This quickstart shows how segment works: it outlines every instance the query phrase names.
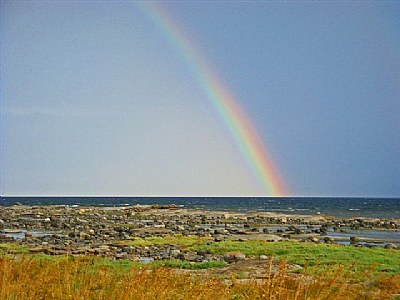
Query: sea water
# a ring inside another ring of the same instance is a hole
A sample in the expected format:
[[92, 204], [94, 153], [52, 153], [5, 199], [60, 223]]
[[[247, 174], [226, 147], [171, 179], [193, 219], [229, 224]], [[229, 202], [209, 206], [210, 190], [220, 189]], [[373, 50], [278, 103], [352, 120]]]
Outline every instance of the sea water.
[[120, 206], [142, 204], [175, 204], [182, 207], [189, 208], [212, 210], [239, 211], [237, 212], [256, 211], [265, 211], [289, 214], [313, 215], [317, 213], [343, 218], [354, 218], [358, 217], [396, 219], [400, 218], [400, 198], [361, 198], [317, 197], [0, 197], [0, 205], [6, 206], [18, 204], [27, 205], [54, 205], [89, 206]]

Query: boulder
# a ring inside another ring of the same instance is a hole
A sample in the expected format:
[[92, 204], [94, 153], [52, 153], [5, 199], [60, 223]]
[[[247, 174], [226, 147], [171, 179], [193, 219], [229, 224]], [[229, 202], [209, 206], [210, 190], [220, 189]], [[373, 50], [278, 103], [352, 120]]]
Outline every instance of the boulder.
[[199, 258], [196, 252], [185, 252], [183, 253], [179, 253], [177, 256], [177, 258], [185, 261], [195, 261], [199, 259]]
[[356, 236], [351, 236], [350, 239], [350, 243], [353, 244], [357, 244], [360, 240], [360, 238]]
[[397, 248], [396, 245], [392, 244], [393, 243], [389, 243], [385, 245], [385, 248], [388, 249], [396, 249]]
[[232, 252], [228, 252], [224, 254], [223, 259], [227, 262], [232, 263], [230, 262], [235, 262], [246, 259], [245, 253], [244, 255], [243, 253], [236, 251]]

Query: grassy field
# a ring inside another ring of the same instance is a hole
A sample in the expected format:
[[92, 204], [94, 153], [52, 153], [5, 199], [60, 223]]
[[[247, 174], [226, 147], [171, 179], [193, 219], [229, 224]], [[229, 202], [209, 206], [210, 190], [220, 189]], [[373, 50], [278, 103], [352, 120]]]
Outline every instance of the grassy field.
[[383, 274], [390, 275], [400, 274], [400, 251], [394, 249], [374, 248], [322, 244], [306, 243], [294, 241], [285, 241], [273, 243], [251, 240], [241, 242], [227, 239], [221, 242], [213, 242], [208, 238], [192, 236], [186, 236], [172, 235], [164, 237], [136, 238], [128, 243], [137, 246], [146, 246], [155, 245], [174, 244], [186, 250], [208, 250], [212, 253], [217, 254], [223, 254], [228, 252], [237, 251], [244, 253], [248, 257], [258, 257], [261, 255], [266, 255], [280, 260], [284, 260], [290, 263], [297, 264], [303, 267], [306, 265], [310, 266], [319, 265], [318, 271], [322, 271], [328, 269], [333, 265], [341, 264], [347, 267], [354, 265], [351, 269], [355, 276], [360, 275], [372, 268], [374, 275], [378, 276]]
[[223, 261], [199, 263], [192, 263], [176, 260], [156, 261], [147, 265], [126, 261], [112, 261], [102, 258], [91, 257], [49, 256], [41, 254], [30, 255], [25, 248], [8, 244], [0, 244], [0, 299], [398, 299], [393, 296], [400, 293], [400, 251], [388, 249], [303, 243], [289, 241], [272, 243], [256, 241], [241, 242], [229, 240], [216, 243], [206, 238], [175, 236], [160, 238], [137, 239], [126, 242], [138, 246], [173, 244], [188, 250], [208, 250], [217, 255], [232, 251], [240, 251], [248, 257], [266, 255], [282, 261], [298, 264], [304, 268], [297, 273], [288, 273], [283, 262], [277, 271], [272, 272], [272, 267], [265, 263], [266, 277], [262, 280], [239, 280], [240, 276], [233, 276], [229, 279], [203, 273], [177, 271], [177, 269], [190, 269], [194, 270], [221, 267], [227, 265]]
[[400, 274], [400, 251], [391, 249], [375, 248], [358, 247], [339, 245], [334, 245], [307, 243], [303, 243], [295, 241], [288, 241], [273, 243], [269, 243], [258, 241], [250, 241], [242, 242], [226, 240], [221, 242], [208, 244], [197, 245], [192, 248], [199, 249], [206, 249], [216, 254], [222, 254], [231, 251], [239, 251], [249, 256], [268, 255], [280, 260], [284, 260], [290, 263], [297, 264], [304, 267], [307, 263], [310, 266], [319, 265], [319, 270], [328, 269], [330, 266], [340, 264], [349, 267], [354, 264], [352, 272], [356, 274], [363, 273], [372, 267], [374, 269], [373, 273], [377, 275], [384, 273], [390, 275]]
[[0, 257], [0, 299], [175, 299], [389, 299], [400, 290], [400, 276], [387, 276], [361, 284], [349, 284], [347, 280], [351, 278], [345, 268], [332, 268], [313, 277], [300, 274], [294, 277], [286, 273], [284, 265], [275, 273], [271, 274], [261, 281], [222, 280], [216, 277], [192, 276], [188, 274], [177, 272], [169, 268], [153, 268], [133, 267], [128, 264], [110, 262], [106, 263], [101, 259], [84, 257], [80, 258], [62, 257], [55, 259], [48, 259], [26, 255], [21, 255], [13, 257]]

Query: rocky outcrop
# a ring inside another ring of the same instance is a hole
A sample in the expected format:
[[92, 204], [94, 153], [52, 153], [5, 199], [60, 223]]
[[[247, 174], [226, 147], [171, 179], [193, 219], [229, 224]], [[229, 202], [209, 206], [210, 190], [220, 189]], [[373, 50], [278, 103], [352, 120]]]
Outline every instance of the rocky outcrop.
[[[344, 232], [348, 229], [366, 229], [400, 231], [400, 220], [360, 219], [337, 219], [320, 215], [310, 216], [276, 214], [265, 212], [233, 213], [213, 211], [183, 209], [172, 205], [141, 205], [118, 207], [73, 207], [61, 205], [55, 206], [0, 206], [0, 243], [14, 243], [27, 247], [31, 253], [45, 253], [49, 255], [96, 255], [113, 259], [146, 260], [180, 259], [192, 262], [198, 262], [219, 260], [235, 261], [246, 258], [236, 254], [217, 256], [202, 251], [194, 252], [177, 245], [163, 245], [135, 246], [130, 242], [135, 238], [161, 237], [178, 234], [184, 236], [208, 237], [210, 241], [219, 242], [229, 239], [240, 241], [257, 240], [268, 242], [276, 242], [286, 239], [294, 239], [317, 243], [335, 243], [338, 239], [327, 235], [332, 232]], [[355, 245], [364, 245], [366, 240], [355, 236], [345, 239]], [[388, 248], [397, 248], [396, 241], [384, 245]]]

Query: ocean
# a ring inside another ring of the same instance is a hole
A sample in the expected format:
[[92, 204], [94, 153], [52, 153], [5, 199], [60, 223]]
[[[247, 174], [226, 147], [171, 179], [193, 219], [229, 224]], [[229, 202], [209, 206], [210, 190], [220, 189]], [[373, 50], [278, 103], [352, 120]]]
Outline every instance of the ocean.
[[400, 219], [400, 198], [359, 198], [325, 197], [218, 197], [0, 197], [0, 205], [6, 206], [18, 204], [27, 205], [68, 205], [91, 206], [120, 206], [142, 204], [175, 204], [182, 207], [189, 208], [212, 210], [239, 211], [266, 211], [283, 213], [288, 214], [295, 214], [312, 215], [318, 212], [324, 215], [328, 215], [343, 218], [354, 218], [359, 217], [396, 219]]

